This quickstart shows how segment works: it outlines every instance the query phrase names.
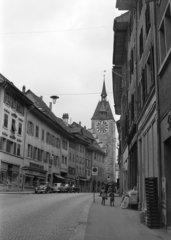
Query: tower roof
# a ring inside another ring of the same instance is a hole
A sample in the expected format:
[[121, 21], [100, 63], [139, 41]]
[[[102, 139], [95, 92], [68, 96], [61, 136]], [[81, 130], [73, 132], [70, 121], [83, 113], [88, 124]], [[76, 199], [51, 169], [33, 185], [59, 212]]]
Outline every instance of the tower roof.
[[105, 83], [105, 81], [104, 79], [102, 91], [101, 95], [102, 99], [106, 99], [107, 95]]

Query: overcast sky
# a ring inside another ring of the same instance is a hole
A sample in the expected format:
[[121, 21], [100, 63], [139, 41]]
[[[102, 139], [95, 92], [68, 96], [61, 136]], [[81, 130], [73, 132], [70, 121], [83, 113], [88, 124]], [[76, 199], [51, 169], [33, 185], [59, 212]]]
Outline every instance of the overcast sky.
[[113, 40], [113, 22], [114, 18], [122, 14], [115, 9], [116, 0], [0, 0], [0, 19], [0, 71], [7, 79], [11, 81], [21, 90], [24, 84], [27, 90], [29, 89], [39, 96], [43, 96], [45, 103], [49, 105], [51, 95], [59, 95], [56, 105], [52, 105], [52, 110], [58, 117], [62, 118], [63, 113], [69, 113], [70, 122], [81, 122], [82, 126], [91, 127], [91, 117], [92, 117], [98, 102], [101, 98], [100, 95], [102, 90], [104, 70], [106, 70], [105, 79], [108, 98], [115, 120], [119, 120], [119, 116], [115, 116], [112, 88], [112, 62]]

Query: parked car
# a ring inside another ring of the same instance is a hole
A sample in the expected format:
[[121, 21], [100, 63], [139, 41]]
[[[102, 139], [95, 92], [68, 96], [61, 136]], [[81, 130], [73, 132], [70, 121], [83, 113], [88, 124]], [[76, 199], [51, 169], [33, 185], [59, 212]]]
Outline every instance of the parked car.
[[52, 188], [49, 182], [43, 182], [39, 183], [36, 187], [35, 185], [35, 193], [52, 193]]
[[62, 183], [54, 183], [52, 186], [52, 192], [64, 192], [64, 184]]
[[72, 186], [72, 192], [77, 193], [75, 192], [79, 193], [80, 192], [80, 188], [75, 186]]
[[69, 184], [65, 184], [64, 188], [64, 192], [72, 192], [72, 188]]

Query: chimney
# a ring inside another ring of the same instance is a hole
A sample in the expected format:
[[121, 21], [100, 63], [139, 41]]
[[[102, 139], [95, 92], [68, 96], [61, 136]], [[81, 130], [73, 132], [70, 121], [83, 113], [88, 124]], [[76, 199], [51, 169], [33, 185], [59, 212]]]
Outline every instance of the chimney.
[[22, 91], [25, 95], [26, 89], [25, 84], [22, 88]]
[[50, 110], [52, 111], [52, 102], [50, 102], [49, 105]]
[[68, 113], [64, 113], [62, 118], [64, 123], [66, 124], [67, 127], [68, 125], [69, 114]]
[[86, 126], [84, 126], [84, 129], [86, 129]]
[[79, 122], [80, 127], [81, 126], [81, 122]]
[[43, 96], [40, 96], [41, 100], [43, 100]]

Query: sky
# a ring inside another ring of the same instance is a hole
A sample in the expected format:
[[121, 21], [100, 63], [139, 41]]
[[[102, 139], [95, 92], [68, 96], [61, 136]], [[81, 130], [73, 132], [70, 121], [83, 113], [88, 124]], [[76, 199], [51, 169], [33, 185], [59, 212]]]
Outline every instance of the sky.
[[119, 11], [115, 8], [116, 4], [116, 0], [0, 0], [0, 73], [13, 83], [18, 88], [22, 91], [22, 86], [26, 85], [26, 91], [29, 89], [37, 95], [42, 96], [44, 101], [48, 106], [51, 100], [50, 96], [55, 95], [60, 96], [55, 105], [52, 105], [52, 110], [56, 116], [62, 118], [64, 113], [69, 113], [69, 123], [76, 122], [91, 129], [91, 119], [101, 96], [104, 74], [108, 99], [116, 122], [120, 116], [115, 115], [114, 104], [112, 89], [112, 65], [113, 43], [114, 34], [113, 29], [113, 24], [114, 18], [121, 15], [121, 11]]

